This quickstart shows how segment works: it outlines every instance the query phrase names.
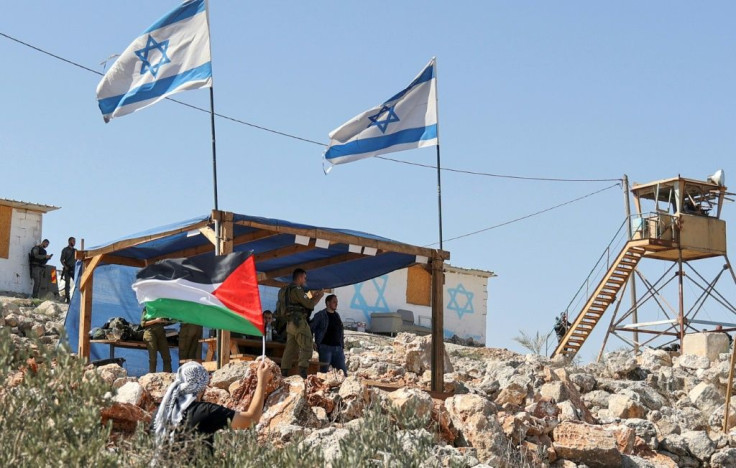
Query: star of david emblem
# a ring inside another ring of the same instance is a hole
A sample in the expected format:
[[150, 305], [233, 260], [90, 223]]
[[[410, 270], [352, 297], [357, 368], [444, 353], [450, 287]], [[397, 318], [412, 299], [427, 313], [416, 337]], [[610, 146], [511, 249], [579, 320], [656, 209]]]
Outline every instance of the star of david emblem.
[[[145, 48], [134, 51], [136, 55], [142, 62], [140, 73], [142, 75], [149, 71], [156, 79], [160, 68], [162, 65], [172, 62], [167, 55], [167, 51], [169, 44], [169, 39], [159, 42], [158, 42], [149, 34]], [[160, 53], [155, 53], [154, 51], [158, 51]], [[154, 59], [158, 56], [158, 60]]]
[[[458, 284], [455, 288], [448, 289], [451, 298], [447, 306], [447, 309], [457, 312], [459, 319], [465, 314], [474, 314], [473, 302], [474, 293], [466, 290], [462, 284]], [[463, 296], [466, 298], [462, 307], [458, 301], [458, 296]]]
[[[350, 304], [350, 308], [362, 311], [367, 321], [370, 321], [370, 315], [374, 312], [390, 312], [385, 296], [385, 292], [388, 282], [388, 275], [384, 275], [373, 279], [369, 282], [359, 283], [354, 285], [355, 292]], [[369, 304], [362, 292], [362, 286], [372, 284], [376, 294], [375, 300], [373, 304]]]
[[[394, 110], [394, 106], [389, 107], [384, 105], [379, 111], [379, 112], [373, 115], [368, 117], [371, 121], [369, 127], [373, 126], [377, 126], [383, 134], [385, 133], [389, 124], [400, 121], [398, 116]], [[383, 121], [378, 119], [385, 115], [385, 119]]]

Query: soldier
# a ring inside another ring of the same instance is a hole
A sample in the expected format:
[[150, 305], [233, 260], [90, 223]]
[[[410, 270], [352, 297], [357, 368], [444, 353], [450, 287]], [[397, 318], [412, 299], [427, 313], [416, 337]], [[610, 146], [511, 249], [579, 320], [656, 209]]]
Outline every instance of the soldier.
[[202, 337], [203, 327], [199, 325], [187, 323], [181, 323], [179, 334], [179, 360], [197, 360], [201, 358], [201, 355], [197, 357], [197, 350], [199, 345], [199, 341]]
[[46, 264], [53, 254], [47, 254], [46, 248], [49, 246], [49, 239], [44, 239], [41, 243], [33, 247], [29, 255], [31, 274], [34, 283], [33, 285], [32, 298], [38, 298], [38, 295], [42, 279], [45, 278]]
[[172, 372], [171, 360], [170, 353], [164, 326], [170, 323], [168, 319], [158, 318], [147, 321], [144, 319], [146, 310], [144, 307], [141, 320], [141, 326], [144, 330], [143, 339], [146, 344], [149, 356], [149, 373], [155, 373], [157, 365], [157, 352], [161, 355], [163, 363], [163, 371], [168, 373]]
[[309, 317], [313, 310], [324, 294], [323, 289], [313, 294], [303, 291], [307, 281], [307, 272], [299, 267], [292, 273], [292, 283], [284, 288], [282, 296], [284, 300], [288, 316], [286, 329], [287, 339], [281, 365], [282, 375], [286, 376], [297, 359], [301, 377], [306, 378], [307, 372], [313, 349], [313, 343], [312, 334], [308, 322]]
[[75, 246], [76, 241], [74, 237], [69, 237], [68, 242], [68, 246], [63, 249], [61, 253], [62, 277], [65, 281], [64, 289], [65, 293], [65, 300], [68, 304], [70, 301], [70, 286], [71, 282], [74, 278], [75, 256], [76, 251]]

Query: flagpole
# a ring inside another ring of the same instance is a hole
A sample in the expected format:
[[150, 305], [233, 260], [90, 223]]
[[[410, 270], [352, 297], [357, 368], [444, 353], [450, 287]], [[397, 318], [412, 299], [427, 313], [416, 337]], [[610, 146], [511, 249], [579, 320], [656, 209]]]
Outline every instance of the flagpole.
[[[216, 151], [215, 117], [214, 108], [214, 100], [213, 85], [209, 87], [210, 101], [211, 127], [212, 151], [213, 182], [214, 192], [214, 209], [218, 211], [218, 197], [217, 174]], [[219, 231], [217, 234], [219, 238]]]
[[440, 250], [443, 250], [443, 239], [442, 206], [441, 183], [441, 169], [440, 148], [439, 125], [439, 115], [438, 92], [438, 85], [437, 62], [435, 57], [434, 69], [435, 77], [435, 87], [436, 113], [437, 121], [436, 125], [437, 141], [436, 149], [437, 163], [437, 182], [438, 204], [439, 241]]

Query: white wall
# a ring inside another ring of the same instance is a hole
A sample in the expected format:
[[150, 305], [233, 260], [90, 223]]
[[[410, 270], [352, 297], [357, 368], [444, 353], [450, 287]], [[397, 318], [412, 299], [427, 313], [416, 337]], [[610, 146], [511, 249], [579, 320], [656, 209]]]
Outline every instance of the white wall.
[[41, 240], [42, 230], [42, 213], [28, 210], [13, 208], [11, 222], [9, 254], [9, 259], [0, 258], [0, 291], [8, 291], [26, 294], [32, 293], [32, 281], [30, 277], [30, 269], [28, 259], [28, 254], [35, 244]]
[[[338, 311], [343, 319], [349, 318], [370, 324], [370, 313], [395, 312], [399, 309], [413, 310], [416, 324], [431, 327], [431, 307], [406, 303], [407, 269], [402, 269], [369, 281], [336, 289], [335, 293], [339, 301]], [[487, 278], [473, 274], [451, 271], [445, 273], [444, 302], [444, 337], [456, 335], [462, 338], [473, 338], [475, 342], [485, 343], [487, 308]]]

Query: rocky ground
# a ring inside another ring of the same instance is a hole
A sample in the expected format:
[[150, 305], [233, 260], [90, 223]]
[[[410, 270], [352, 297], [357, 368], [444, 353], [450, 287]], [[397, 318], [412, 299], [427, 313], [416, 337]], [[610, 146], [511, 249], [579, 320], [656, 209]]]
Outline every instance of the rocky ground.
[[[729, 354], [722, 354], [712, 362], [708, 358], [647, 349], [637, 358], [628, 352], [607, 353], [603, 362], [578, 366], [532, 354], [522, 355], [505, 350], [446, 344], [445, 399], [433, 398], [428, 392], [430, 338], [404, 334], [391, 338], [351, 332], [346, 336], [346, 352], [350, 375], [347, 379], [332, 373], [282, 378], [276, 364], [270, 363], [272, 378], [262, 418], [256, 429], [260, 440], [278, 445], [296, 442], [320, 449], [328, 459], [334, 458], [349, 428], [359, 426], [368, 407], [407, 409], [430, 416], [436, 423], [437, 441], [431, 466], [523, 466], [513, 461], [520, 452], [531, 466], [580, 467], [732, 467], [736, 466], [736, 433], [724, 434], [722, 429]], [[122, 368], [113, 364], [87, 370], [100, 376], [112, 386], [110, 406], [102, 410], [103, 423], [112, 419], [115, 432], [131, 432], [139, 422], [148, 423], [174, 374], [158, 373], [133, 378]], [[34, 307], [28, 300], [3, 298], [0, 325], [11, 328], [13, 340], [19, 344], [35, 335], [48, 342], [56, 340], [66, 306], [48, 301]], [[234, 362], [214, 373], [204, 399], [233, 408], [247, 408], [255, 385], [255, 362]]]

